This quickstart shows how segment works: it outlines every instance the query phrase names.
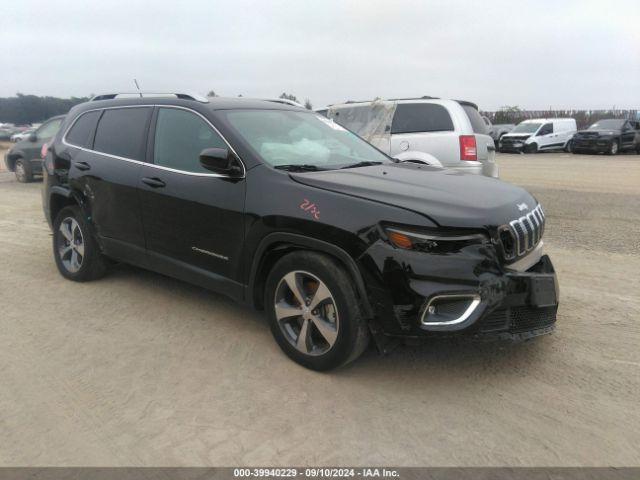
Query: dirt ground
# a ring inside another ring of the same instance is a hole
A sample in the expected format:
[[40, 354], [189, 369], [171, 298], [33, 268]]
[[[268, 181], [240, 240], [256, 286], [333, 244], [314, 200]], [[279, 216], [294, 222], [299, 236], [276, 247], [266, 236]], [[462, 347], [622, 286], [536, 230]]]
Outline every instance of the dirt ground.
[[574, 156], [566, 154], [500, 155], [503, 179], [528, 187], [543, 204], [548, 216], [546, 247], [559, 272], [561, 303], [556, 334], [523, 344], [433, 342], [421, 347], [401, 347], [385, 358], [371, 350], [349, 367], [327, 374], [311, 373], [288, 360], [275, 344], [261, 315], [205, 290], [135, 268], [119, 267], [103, 280], [81, 285], [61, 279], [52, 260], [49, 232], [41, 212], [40, 183], [18, 184], [11, 173], [0, 173], [0, 398], [0, 465], [39, 465], [130, 466], [339, 464], [344, 465], [523, 466], [616, 466], [640, 464], [640, 166], [640, 156]]

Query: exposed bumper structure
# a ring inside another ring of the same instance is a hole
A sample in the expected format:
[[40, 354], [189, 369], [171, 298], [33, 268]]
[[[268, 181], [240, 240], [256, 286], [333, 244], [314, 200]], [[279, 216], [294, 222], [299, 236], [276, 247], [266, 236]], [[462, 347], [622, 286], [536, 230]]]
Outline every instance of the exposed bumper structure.
[[[549, 257], [535, 252], [537, 262], [525, 271], [518, 271], [502, 267], [492, 248], [474, 245], [455, 253], [443, 255], [428, 255], [411, 252], [403, 252], [404, 258], [398, 262], [392, 261], [387, 256], [383, 276], [386, 286], [372, 289], [383, 332], [389, 336], [408, 337], [450, 336], [455, 335], [507, 338], [527, 338], [551, 332], [555, 325], [559, 294], [557, 278]], [[393, 292], [389, 295], [385, 296], [384, 290]]]

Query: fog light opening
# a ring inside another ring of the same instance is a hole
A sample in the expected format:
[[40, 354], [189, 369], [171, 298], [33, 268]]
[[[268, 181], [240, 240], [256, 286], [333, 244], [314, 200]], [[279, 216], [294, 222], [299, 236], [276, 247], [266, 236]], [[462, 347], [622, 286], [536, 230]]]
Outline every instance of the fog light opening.
[[478, 306], [481, 300], [480, 295], [470, 294], [441, 295], [431, 298], [424, 309], [421, 319], [422, 325], [433, 326], [440, 326], [453, 325], [461, 323], [468, 319]]

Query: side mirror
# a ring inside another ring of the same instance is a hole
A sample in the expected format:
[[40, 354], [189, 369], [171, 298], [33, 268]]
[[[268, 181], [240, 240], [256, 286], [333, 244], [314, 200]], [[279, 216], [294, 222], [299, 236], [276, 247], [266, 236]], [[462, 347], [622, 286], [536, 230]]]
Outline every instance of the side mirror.
[[38, 138], [36, 134], [35, 133], [31, 133], [28, 138], [29, 141], [32, 142], [36, 142]]
[[225, 148], [209, 148], [204, 150], [200, 153], [199, 157], [202, 167], [215, 173], [237, 178], [242, 176], [242, 169], [238, 160], [232, 152]]

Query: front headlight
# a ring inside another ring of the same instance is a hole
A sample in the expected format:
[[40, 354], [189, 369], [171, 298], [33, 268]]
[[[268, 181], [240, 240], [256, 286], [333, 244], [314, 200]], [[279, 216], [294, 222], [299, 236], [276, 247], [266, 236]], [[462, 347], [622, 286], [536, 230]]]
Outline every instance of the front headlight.
[[407, 250], [426, 251], [458, 249], [470, 244], [480, 244], [489, 242], [489, 237], [482, 233], [431, 232], [414, 231], [395, 227], [385, 227], [384, 229], [390, 243], [395, 246]]

